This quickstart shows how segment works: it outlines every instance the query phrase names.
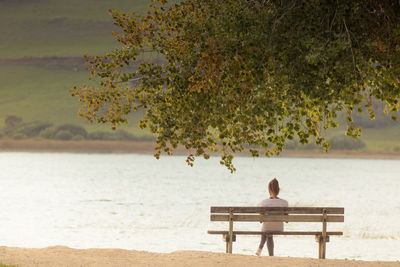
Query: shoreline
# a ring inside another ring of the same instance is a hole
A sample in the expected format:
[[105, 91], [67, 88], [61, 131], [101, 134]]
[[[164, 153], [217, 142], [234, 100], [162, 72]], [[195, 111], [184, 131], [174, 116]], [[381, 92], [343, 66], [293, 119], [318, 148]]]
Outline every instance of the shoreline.
[[7, 247], [2, 246], [0, 249], [0, 264], [15, 265], [19, 267], [30, 266], [50, 267], [51, 266], [100, 266], [163, 266], [167, 267], [174, 266], [243, 266], [275, 266], [279, 267], [288, 266], [297, 266], [301, 267], [318, 266], [372, 266], [400, 266], [400, 261], [368, 261], [341, 259], [330, 259], [322, 260], [311, 258], [304, 258], [256, 256], [237, 254], [230, 254], [200, 251], [177, 251], [170, 253], [161, 253], [142, 251], [118, 249], [76, 249], [63, 246], [56, 246], [44, 248], [29, 248]]
[[[127, 153], [142, 154], [154, 154], [155, 142], [151, 141], [71, 141], [49, 140], [36, 140], [28, 139], [22, 140], [0, 139], [0, 152], [32, 152], [43, 153], [47, 152], [54, 153], [88, 153], [86, 154], [98, 153], [103, 154], [112, 153], [129, 154]], [[400, 159], [400, 152], [358, 150], [330, 150], [326, 153], [321, 149], [312, 150], [308, 149], [301, 149], [289, 150], [284, 150], [280, 155], [272, 157], [320, 158], [341, 158], [376, 159]], [[174, 155], [186, 155], [190, 153], [181, 147], [174, 151]], [[240, 152], [234, 156], [251, 156], [248, 152]]]

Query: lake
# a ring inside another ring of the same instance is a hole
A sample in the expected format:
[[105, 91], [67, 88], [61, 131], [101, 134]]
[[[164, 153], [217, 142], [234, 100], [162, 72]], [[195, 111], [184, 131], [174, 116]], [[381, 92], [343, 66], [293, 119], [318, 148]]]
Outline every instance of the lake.
[[[183, 156], [163, 157], [159, 160], [150, 155], [124, 154], [15, 153], [0, 153], [0, 246], [41, 247], [61, 245], [77, 248], [118, 248], [164, 252], [180, 250], [197, 250], [225, 252], [225, 245], [220, 235], [207, 235], [207, 230], [227, 229], [227, 223], [209, 223], [209, 207], [220, 205], [255, 205], [267, 196], [267, 185], [270, 179], [277, 177], [281, 188], [280, 197], [288, 200], [290, 206], [345, 206], [345, 223], [328, 223], [328, 231], [344, 231], [343, 237], [332, 237], [327, 246], [327, 258], [341, 258], [371, 260], [400, 260], [400, 240], [400, 160], [286, 158], [257, 158], [239, 157], [234, 160], [237, 172], [233, 174], [219, 164], [219, 157], [208, 160], [197, 159], [193, 168], [187, 166]], [[318, 247], [313, 236], [299, 237], [279, 237], [275, 237], [275, 256], [318, 257]], [[255, 254], [260, 237], [238, 237], [232, 248], [234, 253]], [[285, 226], [287, 230], [319, 230], [321, 224], [290, 223]], [[260, 223], [247, 223], [234, 229], [260, 230]], [[262, 255], [268, 255], [265, 248]]]

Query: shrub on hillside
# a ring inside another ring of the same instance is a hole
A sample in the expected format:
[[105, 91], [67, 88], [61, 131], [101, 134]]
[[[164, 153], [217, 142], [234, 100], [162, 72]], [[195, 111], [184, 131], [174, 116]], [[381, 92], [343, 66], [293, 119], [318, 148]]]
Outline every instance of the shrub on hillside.
[[86, 139], [82, 136], [80, 135], [76, 135], [74, 136], [73, 136], [71, 140], [76, 141], [81, 141]]
[[330, 140], [331, 148], [334, 149], [338, 149], [355, 150], [365, 148], [366, 144], [361, 140], [360, 139], [356, 140], [353, 139], [345, 136], [335, 136]]
[[286, 149], [293, 150], [297, 149], [304, 150], [311, 150], [319, 148], [319, 147], [316, 146], [315, 143], [311, 142], [307, 144], [301, 144], [297, 139], [293, 139], [286, 143], [285, 148]]
[[[385, 106], [386, 104], [373, 98], [372, 101], [372, 105], [371, 109], [374, 111], [374, 115], [375, 119], [373, 120], [369, 119], [369, 114], [366, 107], [364, 107], [364, 112], [362, 113], [354, 112], [353, 115], [354, 124], [360, 126], [364, 128], [381, 128], [391, 126], [398, 124], [399, 123], [393, 120], [392, 120], [390, 115], [384, 113]], [[399, 116], [400, 112], [395, 113], [397, 114], [390, 114]]]
[[74, 137], [73, 136], [69, 131], [63, 130], [62, 131], [58, 131], [55, 136], [54, 139], [59, 140], [70, 140]]
[[46, 129], [42, 131], [41, 132], [39, 136], [43, 138], [44, 139], [53, 139], [55, 135], [54, 130], [55, 129], [49, 128]]
[[137, 140], [140, 141], [154, 141], [155, 139], [153, 136], [149, 135], [145, 135], [141, 136], [136, 136]]
[[17, 134], [13, 135], [13, 139], [16, 140], [20, 140], [28, 138], [23, 134], [21, 133], [15, 133]]
[[22, 123], [22, 118], [12, 115], [10, 115], [5, 118], [5, 127], [8, 129], [14, 128], [18, 126]]
[[126, 141], [134, 141], [138, 140], [138, 138], [132, 134], [124, 130], [120, 129], [116, 131], [114, 135], [115, 135], [117, 140]]
[[101, 131], [95, 131], [88, 134], [88, 139], [91, 140], [116, 140], [116, 138], [114, 134], [109, 132]]
[[298, 148], [299, 146], [298, 142], [296, 140], [292, 140], [286, 143], [286, 149], [288, 149], [292, 150]]
[[88, 139], [91, 140], [95, 140], [122, 141], [150, 141], [155, 139], [151, 136], [141, 136], [139, 137], [132, 134], [124, 130], [120, 129], [115, 132], [97, 131], [92, 132], [88, 134]]
[[30, 138], [38, 136], [42, 131], [52, 126], [52, 123], [46, 122], [32, 122], [23, 125], [17, 129], [17, 132], [20, 133], [24, 134], [26, 137]]
[[84, 137], [85, 138], [87, 138], [88, 134], [86, 130], [81, 126], [72, 124], [66, 124], [59, 126], [58, 126], [54, 131], [56, 137], [59, 132], [69, 132], [71, 135], [72, 136], [80, 135]]
[[22, 123], [14, 124], [12, 123], [4, 128], [3, 132], [5, 136], [13, 137], [17, 134], [19, 133], [23, 135], [27, 138], [32, 138], [37, 136], [41, 133], [40, 132], [50, 127], [51, 127], [52, 124], [48, 122], [35, 121], [33, 122]]

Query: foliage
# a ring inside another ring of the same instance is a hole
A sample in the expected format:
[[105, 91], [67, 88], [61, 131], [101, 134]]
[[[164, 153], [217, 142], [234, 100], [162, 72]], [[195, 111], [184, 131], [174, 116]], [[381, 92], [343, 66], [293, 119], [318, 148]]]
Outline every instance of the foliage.
[[7, 129], [11, 129], [16, 127], [22, 123], [22, 118], [19, 117], [14, 115], [10, 115], [5, 118], [5, 126]]
[[14, 140], [20, 140], [28, 138], [24, 135], [25, 134], [20, 133], [16, 133], [16, 134], [12, 136]]
[[[328, 138], [329, 140], [330, 145], [330, 149], [335, 150], [355, 150], [362, 149], [366, 148], [366, 143], [361, 139], [355, 139], [349, 138], [343, 135], [339, 135], [341, 136], [333, 136], [332, 138]], [[296, 140], [290, 140], [290, 142], [287, 142], [285, 148], [291, 150], [299, 149], [304, 150], [313, 150], [317, 149], [317, 148], [316, 144], [311, 142], [308, 144], [304, 145], [300, 145], [298, 141]]]
[[86, 140], [84, 139], [86, 138], [81, 135], [76, 135], [74, 136], [73, 136], [71, 140], [75, 141], [79, 141]]
[[350, 139], [345, 136], [336, 136], [330, 139], [331, 148], [333, 149], [350, 150], [356, 150], [365, 148], [366, 146], [365, 142], [359, 139], [358, 140]]
[[115, 140], [115, 136], [112, 133], [103, 131], [96, 131], [89, 133], [88, 138], [90, 140]]
[[54, 137], [54, 129], [50, 128], [48, 128], [41, 132], [39, 136], [45, 139], [53, 139]]
[[121, 129], [119, 129], [115, 132], [97, 131], [96, 131], [89, 133], [88, 138], [90, 140], [98, 140], [117, 141], [149, 141], [154, 139], [149, 136], [145, 136], [139, 137]]
[[[354, 122], [355, 124], [360, 126], [365, 129], [366, 128], [381, 128], [388, 127], [396, 125], [400, 125], [399, 124], [396, 120], [391, 119], [391, 117], [386, 115], [385, 112], [385, 104], [381, 102], [375, 101], [373, 101], [371, 106], [370, 108], [374, 111], [373, 114], [374, 118], [372, 121], [369, 117], [368, 114], [356, 112], [353, 116]], [[400, 111], [396, 113], [391, 113], [396, 117], [400, 115]], [[365, 108], [365, 105], [362, 107]]]
[[32, 123], [27, 123], [18, 129], [18, 132], [25, 135], [25, 136], [29, 138], [37, 136], [44, 130], [52, 126], [52, 123], [46, 122], [30, 122]]
[[60, 130], [62, 131], [57, 131], [54, 137], [54, 139], [59, 140], [71, 140], [73, 138], [73, 134], [69, 131], [65, 130]]
[[[98, 140], [133, 141], [138, 141], [151, 140], [150, 137], [139, 137], [121, 129], [112, 132], [96, 131], [88, 133], [85, 128], [79, 125], [71, 124], [64, 124], [56, 127], [52, 127], [52, 123], [39, 121], [27, 122], [22, 122], [22, 118], [14, 116], [8, 116], [6, 121], [16, 121], [17, 123], [8, 123], [0, 132], [0, 137], [9, 137], [18, 140], [30, 138], [40, 137], [44, 139], [67, 140], [73, 140], [77, 141], [84, 140]], [[9, 119], [13, 117], [13, 120]]]
[[115, 134], [118, 140], [130, 141], [134, 141], [137, 140], [136, 136], [135, 136], [128, 132], [120, 129], [118, 130], [117, 130]]
[[3, 130], [5, 135], [8, 136], [12, 137], [16, 139], [30, 138], [38, 136], [42, 131], [52, 126], [52, 123], [39, 121], [27, 122], [23, 122], [22, 118], [17, 117], [17, 116], [12, 115], [7, 117], [5, 120], [5, 127]]
[[71, 134], [71, 136], [80, 135], [84, 137], [87, 137], [88, 133], [87, 132], [82, 126], [71, 124], [63, 124], [65, 125], [58, 126], [55, 130], [54, 132], [56, 136], [59, 132], [67, 132]]
[[[144, 16], [112, 10], [114, 24], [120, 27], [120, 31], [113, 34], [123, 47], [100, 57], [88, 57], [91, 79], [99, 82], [97, 87], [86, 85], [72, 88], [72, 95], [78, 97], [81, 104], [80, 115], [91, 122], [110, 123], [113, 128], [127, 122], [126, 115], [141, 108], [146, 111], [139, 126], [150, 130], [156, 137], [156, 158], [163, 152], [170, 154], [179, 144], [195, 152], [188, 155], [187, 162], [192, 166], [195, 156], [209, 157], [210, 152], [221, 153], [221, 163], [233, 171], [232, 159], [235, 152], [249, 150], [253, 156], [258, 156], [261, 149], [266, 156], [277, 154], [284, 149], [286, 142], [296, 137], [302, 145], [312, 141], [328, 150], [329, 144], [323, 134], [324, 129], [338, 127], [337, 117], [339, 112], [346, 111], [347, 135], [356, 138], [360, 136], [362, 130], [353, 123], [352, 113], [367, 110], [371, 119], [375, 117], [371, 107], [373, 98], [386, 104], [385, 111], [394, 113], [399, 109], [400, 87], [400, 6], [398, 1], [384, 0], [356, 0], [352, 1], [306, 0], [297, 1], [259, 0], [186, 0], [171, 6], [166, 5], [164, 0], [158, 0]], [[144, 61], [142, 55], [150, 49], [162, 55], [165, 60], [163, 64]]]
[[137, 136], [127, 131], [120, 129], [116, 131], [96, 131], [88, 133], [85, 128], [79, 125], [71, 124], [64, 124], [56, 127], [52, 127], [52, 123], [38, 121], [22, 123], [22, 119], [20, 119], [19, 124], [12, 128], [6, 127], [0, 131], [0, 139], [3, 135], [17, 140], [31, 138], [40, 137], [44, 139], [65, 140], [73, 140], [77, 141], [84, 140], [98, 140], [121, 141], [137, 141], [154, 140], [149, 136], [142, 136], [144, 137]]

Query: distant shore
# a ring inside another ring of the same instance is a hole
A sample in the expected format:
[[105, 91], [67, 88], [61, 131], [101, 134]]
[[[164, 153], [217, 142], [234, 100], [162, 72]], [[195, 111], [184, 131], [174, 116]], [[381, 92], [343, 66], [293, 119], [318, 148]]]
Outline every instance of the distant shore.
[[131, 153], [150, 154], [154, 153], [154, 149], [155, 145], [154, 142], [148, 141], [88, 141], [90, 140], [79, 141], [46, 140], [38, 140], [26, 139], [22, 140], [0, 139], [0, 152], [59, 152], [82, 153]]
[[44, 248], [28, 248], [0, 247], [0, 264], [14, 265], [19, 267], [32, 266], [44, 267], [63, 266], [94, 266], [98, 267], [109, 266], [148, 266], [162, 266], [166, 267], [179, 266], [208, 266], [226, 266], [235, 267], [250, 266], [254, 267], [263, 266], [277, 266], [275, 267], [292, 266], [306, 267], [313, 266], [325, 266], [368, 267], [383, 266], [381, 267], [399, 266], [400, 262], [379, 261], [339, 260], [322, 260], [307, 258], [277, 257], [270, 257], [264, 256], [260, 257], [248, 255], [218, 253], [198, 251], [178, 251], [171, 253], [157, 253], [141, 251], [118, 249], [74, 249], [62, 246]]
[[[22, 140], [0, 139], [0, 152], [30, 152], [83, 153], [126, 153], [149, 154], [153, 154], [154, 152], [155, 143], [151, 141], [86, 141], [72, 141], [50, 140], [36, 140], [28, 139]], [[352, 158], [375, 159], [400, 159], [400, 152], [377, 151], [355, 150], [330, 150], [326, 153], [321, 149], [312, 150], [308, 149], [298, 149], [290, 150], [288, 149], [279, 155], [279, 157], [296, 157], [319, 158]], [[176, 155], [188, 155], [187, 151], [181, 148], [179, 148], [173, 152]], [[237, 155], [248, 156], [250, 155], [244, 152]]]

